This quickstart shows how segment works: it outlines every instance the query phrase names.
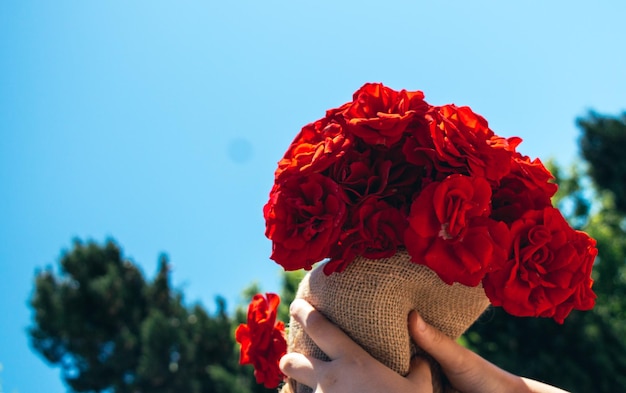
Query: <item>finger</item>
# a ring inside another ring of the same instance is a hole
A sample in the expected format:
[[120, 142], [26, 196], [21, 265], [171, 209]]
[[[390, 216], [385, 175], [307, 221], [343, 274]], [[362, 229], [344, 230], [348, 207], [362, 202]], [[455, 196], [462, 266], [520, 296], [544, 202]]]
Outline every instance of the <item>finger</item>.
[[290, 309], [291, 313], [295, 320], [301, 324], [304, 330], [326, 355], [333, 360], [348, 355], [352, 356], [363, 353], [363, 350], [338, 327], [326, 319], [323, 315], [307, 302], [301, 299], [297, 299], [292, 302]]
[[468, 349], [463, 347], [447, 336], [424, 321], [415, 311], [409, 315], [409, 328], [410, 334], [416, 344], [432, 356], [441, 366], [444, 372], [454, 387], [461, 391], [474, 392], [501, 392], [509, 389], [502, 388], [516, 386], [521, 382], [520, 378], [499, 368]]
[[462, 347], [443, 333], [425, 322], [421, 316], [413, 310], [409, 316], [409, 331], [412, 338], [418, 346], [429, 354], [445, 369], [457, 370], [463, 367], [466, 359], [472, 352]]
[[307, 386], [314, 387], [317, 385], [316, 370], [322, 367], [322, 361], [299, 353], [288, 353], [281, 358], [279, 365], [281, 371], [287, 376]]
[[411, 362], [409, 373], [406, 378], [415, 386], [415, 391], [422, 393], [433, 393], [432, 375], [430, 365], [428, 361], [421, 357], [417, 356], [412, 359]]

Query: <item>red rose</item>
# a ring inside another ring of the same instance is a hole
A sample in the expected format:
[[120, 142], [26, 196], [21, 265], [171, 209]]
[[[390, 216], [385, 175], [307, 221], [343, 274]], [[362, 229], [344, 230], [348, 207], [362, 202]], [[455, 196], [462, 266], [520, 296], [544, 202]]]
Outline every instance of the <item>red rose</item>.
[[367, 197], [384, 195], [386, 189], [392, 162], [384, 157], [380, 152], [373, 150], [367, 150], [362, 153], [353, 149], [348, 152], [329, 169], [328, 176], [338, 183], [342, 188], [348, 197], [351, 204], [357, 204]]
[[525, 212], [529, 210], [539, 210], [552, 205], [551, 198], [557, 191], [557, 185], [550, 182], [553, 178], [552, 174], [548, 171], [539, 159], [531, 160], [527, 157], [516, 154], [512, 160], [510, 173], [502, 179], [498, 188], [494, 191], [494, 195], [492, 201], [492, 218], [510, 223], [516, 220]]
[[542, 210], [529, 211], [511, 225], [512, 249], [509, 256], [505, 261], [495, 264], [492, 271], [485, 276], [483, 283], [486, 293], [493, 305], [503, 307], [508, 313], [518, 316], [530, 316], [551, 317], [561, 324], [572, 309], [590, 309], [593, 305], [595, 296], [591, 290], [591, 270], [596, 253], [594, 241], [584, 234], [571, 228], [556, 208], [548, 207]]
[[476, 178], [460, 175], [452, 175], [442, 181], [429, 184], [413, 202], [408, 220], [409, 226], [404, 235], [404, 242], [413, 262], [423, 264], [435, 271], [443, 281], [449, 284], [456, 282], [469, 286], [476, 286], [482, 279], [493, 260], [506, 257], [507, 238], [508, 232], [505, 224], [488, 219], [491, 190], [488, 182], [483, 178]]
[[283, 157], [279, 162], [278, 167], [275, 173], [275, 177], [279, 182], [281, 177], [300, 173], [305, 174], [315, 172], [321, 172], [328, 168], [331, 164], [341, 157], [349, 147], [351, 143], [350, 139], [346, 138], [341, 126], [335, 121], [324, 118], [308, 125], [303, 128], [293, 141]]
[[[432, 175], [434, 173], [437, 160], [435, 151], [428, 127], [421, 127], [415, 129], [413, 133], [406, 138], [402, 147], [402, 150], [407, 162], [423, 169], [425, 176], [435, 179], [437, 177]], [[447, 176], [449, 174], [445, 174], [443, 177]]]
[[395, 145], [390, 148], [364, 147], [359, 143], [353, 143], [349, 151], [333, 164], [326, 173], [342, 187], [348, 196], [351, 204], [359, 204], [362, 200], [373, 196], [386, 202], [408, 214], [410, 204], [415, 194], [419, 192], [422, 179], [424, 175], [423, 168], [407, 162], [402, 151], [402, 145]]
[[277, 310], [280, 300], [278, 295], [271, 293], [267, 293], [265, 298], [261, 293], [254, 296], [248, 309], [247, 324], [240, 324], [236, 330], [235, 335], [236, 341], [241, 344], [240, 361], [241, 365], [249, 364], [253, 365], [256, 382], [270, 389], [276, 388], [285, 377], [279, 369], [279, 362], [282, 356], [286, 354], [287, 344], [284, 335], [284, 323], [276, 320]]
[[331, 260], [324, 267], [324, 272], [328, 275], [334, 272], [342, 272], [353, 261], [355, 257], [361, 255], [370, 259], [376, 259], [390, 257], [396, 253], [397, 247], [402, 245], [404, 231], [407, 225], [406, 220], [399, 210], [392, 207], [383, 201], [373, 198], [369, 198], [356, 208], [356, 213], [351, 216], [346, 224], [347, 230], [341, 234], [338, 247], [334, 250]]
[[451, 105], [431, 108], [426, 115], [429, 122], [429, 135], [424, 133], [421, 128], [417, 128], [415, 133], [407, 141], [408, 145], [404, 147], [409, 161], [418, 164], [424, 164], [428, 159], [433, 160], [432, 166], [439, 172], [445, 174], [458, 173], [486, 178], [491, 182], [495, 183], [509, 172], [511, 157], [518, 139], [510, 140], [499, 137], [493, 133], [485, 119], [472, 111], [469, 107], [458, 107]]
[[400, 140], [405, 130], [416, 120], [417, 116], [425, 113], [429, 106], [424, 100], [424, 94], [420, 91], [409, 92], [405, 90], [398, 92], [379, 83], [367, 83], [353, 94], [353, 102], [348, 105], [344, 113], [347, 124], [348, 130], [371, 145], [383, 145], [389, 147]]
[[596, 295], [592, 289], [593, 281], [591, 277], [592, 268], [594, 264], [594, 260], [598, 253], [596, 246], [596, 241], [581, 231], [574, 231], [575, 240], [571, 243], [576, 249], [577, 253], [580, 257], [580, 262], [581, 270], [576, 272], [577, 276], [574, 281], [578, 283], [572, 296], [557, 309], [554, 318], [558, 321], [563, 321], [571, 311], [572, 309], [583, 310], [589, 310], [593, 308], [595, 304]]
[[387, 189], [385, 193], [385, 201], [391, 205], [401, 210], [407, 216], [412, 202], [426, 184], [424, 181], [427, 175], [424, 166], [415, 165], [408, 162], [404, 154], [402, 145], [396, 145], [388, 150], [386, 157], [391, 160], [392, 164], [387, 183]]
[[285, 270], [311, 269], [313, 264], [327, 257], [331, 247], [339, 237], [346, 214], [345, 196], [339, 185], [332, 180], [316, 173], [306, 176], [292, 176], [285, 179], [279, 187], [275, 186], [271, 193], [269, 202], [264, 206], [264, 214], [266, 222], [266, 236], [273, 241], [271, 259], [282, 265]]

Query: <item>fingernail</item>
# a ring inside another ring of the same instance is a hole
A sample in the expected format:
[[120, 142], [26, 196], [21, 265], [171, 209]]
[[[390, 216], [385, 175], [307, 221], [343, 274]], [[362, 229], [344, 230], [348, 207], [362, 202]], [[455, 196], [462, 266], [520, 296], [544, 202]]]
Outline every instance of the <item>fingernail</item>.
[[417, 320], [416, 321], [416, 329], [421, 332], [427, 331], [426, 330], [426, 325], [425, 321], [421, 318], [421, 316], [416, 313], [415, 312]]

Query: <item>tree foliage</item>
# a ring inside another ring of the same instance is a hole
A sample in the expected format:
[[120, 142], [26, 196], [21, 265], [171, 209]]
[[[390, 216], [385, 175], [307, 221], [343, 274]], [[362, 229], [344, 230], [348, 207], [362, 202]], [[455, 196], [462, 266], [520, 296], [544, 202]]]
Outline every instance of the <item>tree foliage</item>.
[[615, 208], [622, 213], [626, 213], [626, 159], [624, 159], [624, 146], [626, 146], [626, 112], [619, 117], [601, 115], [595, 112], [590, 112], [587, 117], [577, 119], [577, 124], [581, 129], [580, 148], [582, 156], [589, 164], [589, 175], [599, 189], [611, 191], [615, 199]]
[[154, 393], [177, 392], [203, 393], [208, 392], [258, 392], [251, 373], [240, 368], [233, 335], [233, 321], [227, 316], [225, 300], [217, 298], [217, 311], [211, 316], [199, 303], [189, 307], [184, 305], [182, 293], [171, 289], [168, 262], [165, 256], [160, 257], [158, 273], [152, 282], [147, 281], [135, 265], [123, 257], [120, 249], [112, 240], [101, 246], [92, 242], [85, 244], [76, 240], [73, 249], [62, 256], [58, 275], [50, 268], [36, 274], [35, 288], [31, 303], [34, 313], [34, 323], [29, 332], [33, 347], [50, 363], [61, 367], [63, 378], [72, 392]]

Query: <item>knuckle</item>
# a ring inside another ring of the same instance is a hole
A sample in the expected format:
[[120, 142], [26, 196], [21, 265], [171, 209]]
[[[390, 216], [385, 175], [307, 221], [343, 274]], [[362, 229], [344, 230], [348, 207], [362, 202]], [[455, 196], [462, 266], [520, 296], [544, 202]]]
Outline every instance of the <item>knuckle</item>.
[[447, 337], [445, 337], [443, 333], [436, 329], [429, 329], [430, 339], [431, 343], [435, 346], [438, 346], [442, 344]]
[[363, 369], [367, 366], [368, 362], [367, 363], [368, 357], [363, 355], [363, 354], [358, 353], [360, 354], [354, 354], [348, 358], [346, 359], [349, 365], [357, 369]]
[[461, 353], [457, 353], [450, 357], [449, 362], [449, 367], [456, 371], [456, 373], [461, 375], [465, 375], [471, 371], [471, 369], [468, 365], [466, 361], [465, 356]]
[[325, 388], [329, 388], [334, 386], [338, 383], [339, 379], [339, 375], [336, 367], [329, 367], [324, 370], [324, 372], [320, 377], [319, 384]]
[[303, 320], [308, 328], [317, 329], [324, 325], [326, 320], [324, 316], [320, 313], [316, 311], [311, 310], [305, 313], [304, 315], [300, 314]]

